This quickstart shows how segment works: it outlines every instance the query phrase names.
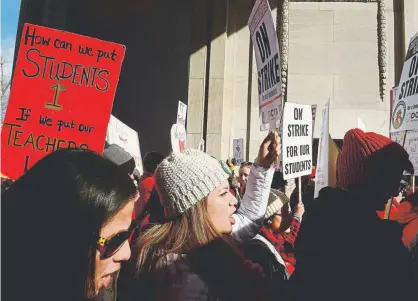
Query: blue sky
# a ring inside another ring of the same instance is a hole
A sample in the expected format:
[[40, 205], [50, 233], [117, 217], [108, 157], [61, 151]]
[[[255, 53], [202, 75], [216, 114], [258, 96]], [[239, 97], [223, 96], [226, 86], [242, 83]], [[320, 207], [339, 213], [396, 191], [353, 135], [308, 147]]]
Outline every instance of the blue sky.
[[[21, 0], [1, 0], [1, 54], [5, 60], [4, 72], [4, 76], [5, 82], [9, 80], [11, 76], [16, 36]], [[4, 99], [5, 103], [4, 104], [2, 100], [1, 113], [1, 118], [4, 115], [5, 107], [7, 104], [7, 99]]]
[[2, 40], [5, 38], [15, 38], [16, 34], [19, 14], [21, 0], [1, 0], [1, 34]]
[[2, 0], [1, 3], [1, 48], [2, 55], [8, 60], [13, 60], [13, 54], [10, 58], [11, 51], [14, 47], [16, 36], [19, 14], [21, 0]]

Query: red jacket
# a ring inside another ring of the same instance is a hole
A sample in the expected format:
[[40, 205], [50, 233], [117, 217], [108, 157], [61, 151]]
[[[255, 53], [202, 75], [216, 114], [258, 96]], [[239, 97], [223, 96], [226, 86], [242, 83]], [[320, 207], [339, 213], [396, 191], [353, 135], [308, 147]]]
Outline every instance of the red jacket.
[[150, 198], [150, 196], [155, 184], [155, 180], [153, 174], [149, 173], [147, 173], [143, 175], [139, 181], [139, 190], [140, 196], [138, 201], [136, 202], [135, 207], [135, 217], [137, 217], [142, 213]]

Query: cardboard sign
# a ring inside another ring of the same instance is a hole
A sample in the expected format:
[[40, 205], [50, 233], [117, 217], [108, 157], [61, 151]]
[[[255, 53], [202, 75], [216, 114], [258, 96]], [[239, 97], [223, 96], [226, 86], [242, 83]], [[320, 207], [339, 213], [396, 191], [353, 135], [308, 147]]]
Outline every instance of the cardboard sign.
[[284, 110], [283, 129], [283, 136], [282, 140], [283, 150], [283, 176], [285, 180], [312, 174], [312, 107], [309, 105], [303, 105], [286, 102]]
[[171, 143], [173, 152], [181, 152], [186, 146], [186, 142], [187, 136], [185, 128], [183, 124], [174, 124], [171, 129]]
[[175, 123], [179, 124], [183, 124], [185, 127], [186, 125], [187, 109], [187, 105], [180, 101], [179, 101], [178, 105], [177, 122]]
[[90, 149], [101, 153], [103, 151], [107, 128], [123, 59], [125, 54], [125, 46], [71, 33], [25, 23], [23, 30], [13, 80], [8, 107], [2, 131], [2, 149], [1, 153], [2, 173], [15, 180], [39, 160], [51, 152], [60, 148], [79, 148]]
[[391, 132], [394, 132], [406, 130], [418, 130], [418, 32], [411, 40], [407, 52], [398, 88], [396, 92], [396, 98], [391, 118]]
[[415, 175], [418, 175], [418, 131], [407, 131], [404, 139], [405, 139], [403, 146], [408, 153], [409, 154], [409, 158], [412, 163], [414, 167], [415, 173]]
[[323, 109], [322, 114], [321, 129], [319, 143], [319, 148], [317, 160], [317, 165], [315, 183], [314, 197], [317, 198], [320, 190], [328, 185], [329, 175], [328, 176], [329, 166], [329, 105], [330, 101], [328, 100]]
[[281, 66], [279, 48], [276, 31], [274, 25], [270, 7], [267, 0], [257, 0], [249, 18], [248, 25], [255, 52], [258, 77], [259, 110], [262, 130], [276, 128], [280, 127], [282, 112]]
[[242, 138], [238, 139], [234, 139], [233, 142], [233, 155], [235, 159], [235, 164], [238, 165], [239, 165], [244, 162], [244, 139]]
[[108, 126], [107, 135], [106, 139], [109, 144], [116, 144], [132, 155], [135, 161], [136, 168], [142, 175], [143, 171], [142, 157], [141, 155], [139, 138], [138, 133], [134, 130], [112, 115], [109, 122]]

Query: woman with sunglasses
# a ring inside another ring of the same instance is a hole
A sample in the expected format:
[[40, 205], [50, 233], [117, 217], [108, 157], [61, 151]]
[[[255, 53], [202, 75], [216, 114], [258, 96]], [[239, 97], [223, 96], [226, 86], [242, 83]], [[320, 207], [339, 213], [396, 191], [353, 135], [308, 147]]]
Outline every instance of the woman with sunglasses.
[[128, 260], [131, 253], [127, 240], [135, 226], [131, 224], [131, 216], [137, 193], [136, 187], [127, 174], [119, 170], [117, 165], [91, 151], [75, 149], [71, 150], [59, 150], [47, 156], [36, 164], [19, 179], [12, 186], [2, 197], [2, 272], [7, 276], [2, 279], [2, 294], [5, 300], [24, 301], [38, 299], [45, 301], [67, 300], [72, 301], [85, 300], [95, 297], [101, 289], [109, 286], [115, 274], [120, 268], [122, 262]]

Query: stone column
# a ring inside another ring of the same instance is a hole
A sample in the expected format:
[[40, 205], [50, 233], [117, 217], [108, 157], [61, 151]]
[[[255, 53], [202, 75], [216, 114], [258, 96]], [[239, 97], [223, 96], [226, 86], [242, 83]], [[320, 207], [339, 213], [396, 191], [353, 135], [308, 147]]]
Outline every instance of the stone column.
[[211, 21], [211, 37], [210, 50], [209, 77], [206, 79], [210, 82], [206, 86], [208, 89], [207, 93], [208, 97], [207, 112], [207, 118], [206, 149], [207, 153], [219, 159], [222, 158], [222, 131], [222, 126], [224, 119], [224, 96], [225, 74], [225, 51], [227, 40], [227, 19], [228, 1], [220, 0], [211, 0], [209, 10]]
[[407, 49], [410, 39], [414, 34], [418, 32], [418, 1], [414, 0], [404, 0], [404, 23], [405, 45], [405, 49]]
[[188, 103], [187, 126], [187, 146], [190, 148], [198, 148], [199, 141], [203, 137], [204, 109], [205, 94], [206, 60], [207, 48], [206, 44], [207, 24], [206, 0], [196, 0], [191, 2], [191, 41], [191, 49], [198, 49], [190, 54], [189, 73]]

